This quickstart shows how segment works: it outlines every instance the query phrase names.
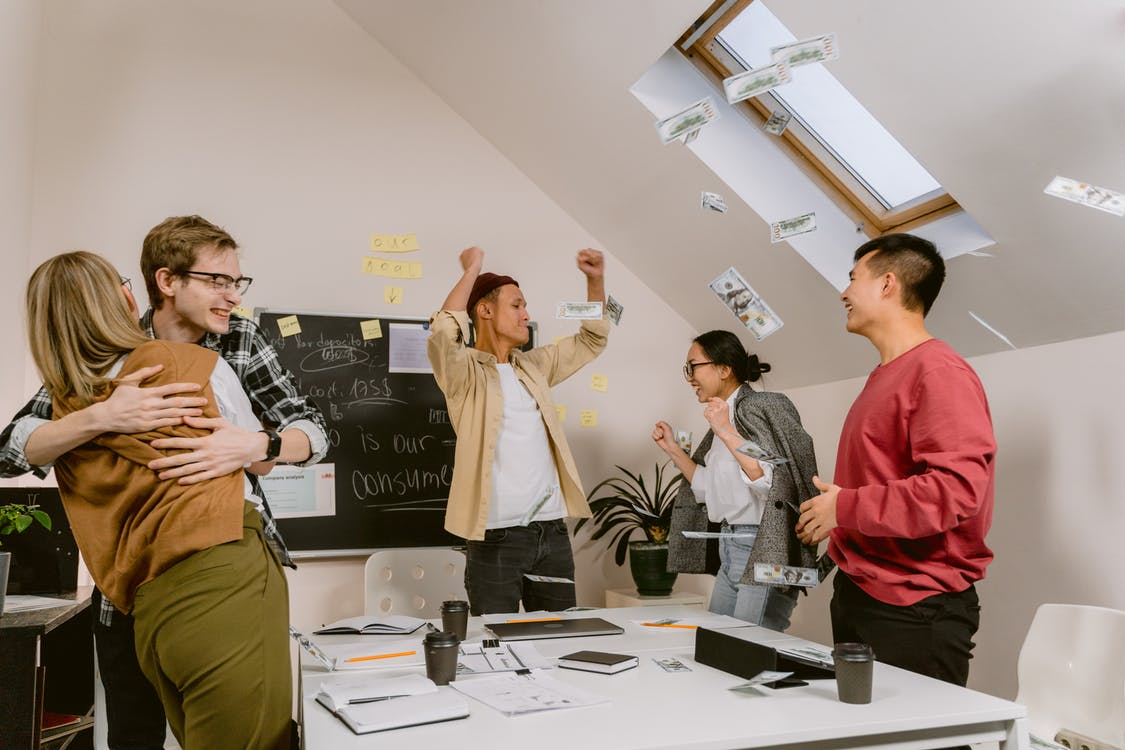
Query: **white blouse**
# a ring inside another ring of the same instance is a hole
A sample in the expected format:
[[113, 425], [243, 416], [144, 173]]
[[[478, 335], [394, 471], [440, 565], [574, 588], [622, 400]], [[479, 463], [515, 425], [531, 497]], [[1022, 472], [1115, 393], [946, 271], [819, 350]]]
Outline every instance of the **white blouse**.
[[[706, 504], [709, 520], [717, 523], [725, 521], [729, 524], [760, 524], [763, 510], [772, 486], [773, 465], [764, 463], [760, 464], [765, 475], [753, 481], [745, 473], [730, 449], [716, 435], [705, 458], [706, 466], [697, 466], [691, 482], [691, 487], [698, 501]], [[730, 422], [734, 424], [734, 412], [737, 389], [727, 400]]]

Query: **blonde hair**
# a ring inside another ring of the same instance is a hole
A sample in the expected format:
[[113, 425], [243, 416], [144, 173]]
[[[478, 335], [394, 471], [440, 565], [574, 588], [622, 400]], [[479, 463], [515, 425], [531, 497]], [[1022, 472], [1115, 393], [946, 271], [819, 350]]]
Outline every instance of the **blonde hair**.
[[28, 283], [26, 295], [28, 334], [32, 355], [47, 390], [53, 399], [74, 399], [80, 407], [88, 406], [107, 391], [111, 381], [104, 376], [117, 360], [148, 340], [126, 302], [118, 273], [110, 263], [100, 256], [85, 250], [58, 255], [46, 261], [35, 270]]

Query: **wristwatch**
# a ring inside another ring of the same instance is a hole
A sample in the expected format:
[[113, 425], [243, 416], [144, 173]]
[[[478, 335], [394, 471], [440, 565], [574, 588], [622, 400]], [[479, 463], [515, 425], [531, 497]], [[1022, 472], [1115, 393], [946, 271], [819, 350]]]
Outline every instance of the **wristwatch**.
[[260, 432], [266, 434], [268, 439], [266, 454], [263, 461], [274, 461], [280, 455], [282, 444], [281, 436], [274, 430], [268, 428], [264, 428]]

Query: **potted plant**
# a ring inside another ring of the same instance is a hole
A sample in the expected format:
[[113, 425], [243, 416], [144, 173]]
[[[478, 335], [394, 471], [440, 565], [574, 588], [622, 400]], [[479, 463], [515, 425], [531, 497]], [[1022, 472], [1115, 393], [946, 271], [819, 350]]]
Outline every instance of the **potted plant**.
[[[622, 566], [628, 549], [631, 570], [639, 594], [647, 596], [665, 596], [671, 593], [677, 574], [667, 572], [668, 538], [675, 495], [685, 477], [677, 473], [665, 482], [667, 463], [655, 465], [655, 480], [650, 487], [639, 473], [635, 474], [620, 466], [615, 466], [622, 475], [608, 478], [594, 487], [588, 496], [592, 517], [578, 520], [576, 531], [588, 521], [594, 526], [590, 540], [605, 539], [608, 547], [614, 549], [615, 562]], [[630, 539], [639, 528], [645, 534], [645, 540]]]
[[[12, 504], [0, 505], [0, 537], [24, 531], [36, 522], [48, 530], [51, 530], [51, 520], [49, 516], [35, 505]], [[3, 612], [11, 553], [0, 550], [0, 613]]]

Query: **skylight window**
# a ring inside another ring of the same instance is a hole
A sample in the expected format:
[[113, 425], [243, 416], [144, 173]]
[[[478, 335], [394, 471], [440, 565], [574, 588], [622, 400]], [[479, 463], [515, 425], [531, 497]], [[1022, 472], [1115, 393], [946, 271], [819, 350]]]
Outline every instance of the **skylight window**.
[[[796, 158], [805, 159], [827, 179], [826, 190], [835, 191], [860, 214], [858, 218], [870, 225], [871, 233], [887, 232], [921, 220], [929, 220], [958, 207], [940, 184], [831, 73], [831, 62], [801, 66], [791, 69], [792, 81], [747, 101], [746, 106], [764, 118], [783, 110], [793, 117], [783, 136]], [[722, 5], [714, 17], [705, 17], [685, 42], [685, 53], [696, 55], [721, 78], [772, 64], [770, 48], [799, 41], [761, 0], [740, 0]], [[844, 56], [848, 51], [848, 39], [838, 40]]]
[[[940, 184], [925, 169], [835, 78], [824, 65], [807, 65], [792, 69], [793, 82], [773, 91], [774, 96], [879, 199], [885, 208], [893, 209], [942, 190]], [[796, 37], [759, 1], [753, 2], [718, 35], [719, 41], [748, 69], [771, 65], [769, 48], [797, 41]]]

